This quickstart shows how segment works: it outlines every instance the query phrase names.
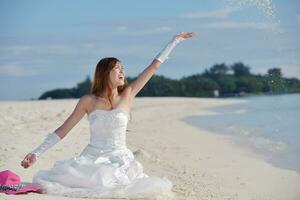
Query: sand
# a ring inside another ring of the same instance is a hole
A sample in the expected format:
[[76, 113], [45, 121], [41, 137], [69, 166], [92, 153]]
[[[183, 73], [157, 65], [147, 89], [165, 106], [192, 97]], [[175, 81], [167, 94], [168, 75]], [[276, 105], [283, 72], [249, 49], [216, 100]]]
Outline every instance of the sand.
[[[144, 170], [148, 175], [168, 177], [174, 184], [173, 191], [177, 194], [175, 199], [222, 200], [300, 200], [300, 174], [295, 171], [279, 168], [267, 163], [262, 156], [256, 154], [250, 150], [236, 145], [231, 136], [206, 131], [188, 124], [181, 120], [184, 117], [194, 115], [206, 115], [217, 114], [206, 109], [213, 106], [233, 104], [243, 102], [242, 99], [187, 98], [175, 97], [136, 97], [131, 113], [131, 120], [128, 125], [127, 145], [134, 153], [137, 159], [142, 163]], [[52, 132], [61, 125], [74, 109], [78, 99], [70, 99], [66, 100], [18, 101], [0, 101], [0, 134], [1, 138], [0, 155], [0, 171], [9, 169], [20, 175], [22, 181], [28, 182], [32, 181], [32, 177], [38, 170], [51, 168], [56, 160], [67, 159], [79, 154], [89, 141], [89, 128], [87, 115], [75, 126], [63, 140], [45, 153], [32, 167], [25, 169], [19, 164], [25, 155], [42, 142], [47, 133]], [[37, 199], [41, 200], [60, 199], [73, 199], [75, 198], [53, 196], [46, 194], [29, 193], [21, 195], [8, 195], [0, 194], [0, 199]]]

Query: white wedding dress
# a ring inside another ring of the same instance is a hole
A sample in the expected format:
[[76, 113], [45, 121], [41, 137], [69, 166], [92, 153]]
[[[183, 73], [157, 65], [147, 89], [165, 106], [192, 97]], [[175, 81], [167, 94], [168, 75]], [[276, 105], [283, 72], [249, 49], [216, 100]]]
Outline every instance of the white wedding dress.
[[58, 160], [51, 169], [38, 171], [33, 177], [33, 183], [39, 183], [42, 187], [42, 193], [74, 197], [101, 198], [146, 198], [169, 197], [174, 197], [172, 190], [172, 182], [165, 177], [162, 178], [153, 176], [149, 176], [143, 173], [143, 167], [134, 157], [133, 152], [126, 147], [126, 130], [128, 121], [130, 117], [129, 113], [119, 107], [112, 110], [95, 110], [88, 115], [88, 119], [90, 126], [90, 142], [79, 155], [67, 160]]

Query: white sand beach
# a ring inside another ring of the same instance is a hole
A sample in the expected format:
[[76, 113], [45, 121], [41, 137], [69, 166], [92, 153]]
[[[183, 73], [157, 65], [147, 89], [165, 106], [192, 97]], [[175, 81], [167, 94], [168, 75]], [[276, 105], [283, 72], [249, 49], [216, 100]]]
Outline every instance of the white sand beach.
[[[231, 136], [218, 134], [206, 131], [183, 122], [181, 118], [192, 115], [209, 115], [214, 113], [204, 109], [214, 106], [232, 104], [242, 101], [237, 99], [191, 98], [169, 97], [137, 97], [131, 112], [131, 120], [128, 125], [127, 143], [129, 148], [133, 151], [136, 157], [142, 164], [146, 174], [156, 176], [167, 176], [174, 184], [173, 190], [176, 194], [176, 199], [215, 200], [300, 200], [300, 173], [275, 167], [263, 160], [262, 156], [256, 154], [246, 149], [239, 147], [232, 142]], [[25, 155], [42, 142], [47, 133], [52, 132], [61, 125], [74, 109], [78, 99], [64, 100], [24, 101], [0, 101], [0, 134], [1, 138], [0, 155], [0, 171], [9, 169], [20, 175], [22, 181], [27, 182], [32, 181], [32, 177], [38, 170], [51, 168], [56, 160], [67, 159], [79, 154], [89, 141], [89, 124], [86, 116], [75, 126], [63, 140], [45, 153], [32, 167], [25, 169], [19, 164]], [[0, 194], [0, 199], [33, 199], [46, 200], [75, 199], [67, 197], [61, 197], [44, 194], [30, 193], [19, 195], [8, 195]]]

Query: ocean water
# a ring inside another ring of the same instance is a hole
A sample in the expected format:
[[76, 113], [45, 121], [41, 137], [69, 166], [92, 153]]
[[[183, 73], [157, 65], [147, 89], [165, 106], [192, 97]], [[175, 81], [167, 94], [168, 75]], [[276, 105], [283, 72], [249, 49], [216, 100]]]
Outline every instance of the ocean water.
[[278, 167], [298, 171], [300, 174], [300, 94], [287, 94], [286, 95], [264, 96], [247, 97], [240, 98], [246, 102], [233, 105], [210, 108], [215, 114], [207, 116], [190, 116], [183, 119], [186, 122], [192, 125], [220, 134], [228, 134], [234, 136], [234, 142], [244, 148], [247, 148], [263, 156], [266, 161]]

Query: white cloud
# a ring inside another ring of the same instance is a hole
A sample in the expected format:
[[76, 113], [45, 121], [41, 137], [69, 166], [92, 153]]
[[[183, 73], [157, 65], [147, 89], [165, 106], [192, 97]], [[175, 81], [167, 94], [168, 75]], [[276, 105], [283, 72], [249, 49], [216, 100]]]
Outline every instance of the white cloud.
[[23, 54], [32, 50], [32, 46], [24, 45], [15, 45], [13, 46], [1, 46], [0, 49], [0, 54], [2, 57], [7, 54], [7, 55], [14, 56], [18, 56]]
[[26, 68], [21, 67], [15, 64], [3, 64], [5, 65], [0, 65], [0, 76], [12, 76], [16, 77], [29, 76], [35, 75], [37, 74], [34, 70]]
[[174, 29], [171, 29], [173, 28], [167, 26], [163, 26], [152, 29], [146, 29], [142, 30], [132, 29], [131, 30], [127, 27], [123, 26], [119, 26], [118, 28], [117, 26], [117, 31], [131, 36], [142, 36], [147, 35], [158, 34], [162, 33], [169, 32]]
[[65, 45], [13, 45], [11, 46], [1, 46], [0, 49], [0, 53], [1, 57], [10, 56], [19, 56], [27, 54], [38, 54], [36, 55], [45, 54], [60, 54], [67, 55], [76, 53], [77, 51], [76, 49]]
[[234, 12], [240, 9], [239, 7], [226, 7], [221, 9], [209, 11], [198, 11], [194, 12], [186, 13], [180, 16], [180, 17], [185, 18], [197, 19], [206, 18], [213, 18], [222, 19], [226, 19]]
[[160, 32], [168, 32], [172, 30], [172, 28], [164, 26], [162, 27], [157, 28], [157, 31]]
[[70, 47], [65, 45], [51, 45], [47, 46], [44, 46], [39, 49], [40, 50], [45, 51], [45, 53], [50, 53], [67, 54], [73, 54], [77, 52], [75, 49], [75, 48]]
[[125, 26], [121, 26], [117, 27], [117, 30], [123, 32], [121, 31], [126, 31], [128, 28]]
[[215, 22], [207, 23], [203, 25], [205, 28], [220, 29], [251, 29], [268, 30], [273, 30], [277, 28], [277, 24], [269, 23], [248, 22], [244, 22], [226, 21], [221, 21], [219, 22]]
[[87, 49], [94, 48], [96, 45], [93, 43], [85, 43], [81, 45], [83, 46], [82, 47]]
[[250, 7], [248, 6], [254, 7], [262, 11], [263, 14], [267, 17], [271, 19], [272, 19], [276, 18], [275, 14], [275, 10], [274, 5], [272, 1], [273, 0], [230, 0], [230, 3], [236, 5], [234, 6], [245, 7]]
[[197, 19], [204, 19], [202, 18], [214, 19], [214, 21], [209, 22], [205, 22], [202, 24], [204, 28], [219, 29], [248, 29], [269, 30], [275, 30], [279, 28], [279, 24], [274, 21], [272, 22], [255, 22], [239, 21], [241, 22], [230, 20], [229, 18], [231, 14], [242, 9], [241, 5], [236, 4], [238, 5], [234, 5], [226, 7], [221, 9], [208, 11], [199, 11], [187, 13], [180, 16], [180, 17], [184, 18]]

